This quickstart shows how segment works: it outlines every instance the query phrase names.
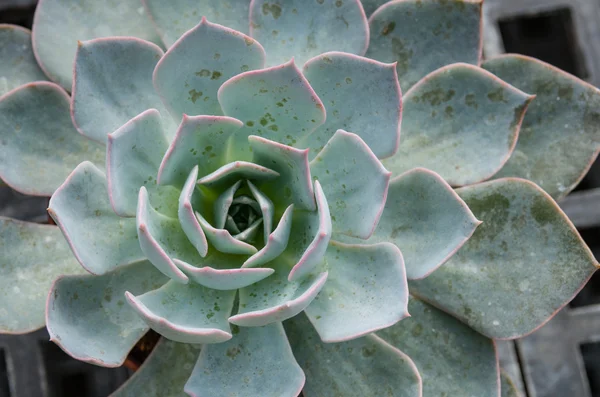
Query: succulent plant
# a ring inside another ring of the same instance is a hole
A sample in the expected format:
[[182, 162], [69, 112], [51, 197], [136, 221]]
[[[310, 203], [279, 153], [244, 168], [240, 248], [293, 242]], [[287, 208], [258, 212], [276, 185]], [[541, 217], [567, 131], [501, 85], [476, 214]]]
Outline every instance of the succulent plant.
[[164, 336], [138, 372], [114, 396], [202, 396], [316, 396], [500, 396], [500, 375], [493, 339], [514, 339], [534, 331], [570, 300], [599, 266], [556, 201], [573, 189], [597, 155], [600, 138], [600, 91], [538, 60], [512, 54], [481, 62], [481, 0], [376, 0], [172, 1], [119, 1], [109, 6], [88, 0], [40, 0], [32, 31], [0, 24], [0, 178], [21, 193], [51, 197], [48, 211], [59, 227], [0, 219], [0, 332], [26, 333], [46, 325], [53, 341], [76, 359], [110, 367], [122, 365], [129, 351], [150, 328]]

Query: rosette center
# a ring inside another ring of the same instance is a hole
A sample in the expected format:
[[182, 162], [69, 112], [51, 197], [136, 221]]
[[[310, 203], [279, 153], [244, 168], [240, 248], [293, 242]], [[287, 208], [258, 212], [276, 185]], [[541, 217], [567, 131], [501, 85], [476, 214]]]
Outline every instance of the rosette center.
[[228, 211], [225, 224], [225, 229], [229, 231], [235, 238], [249, 243], [253, 243], [256, 236], [256, 232], [263, 221], [260, 206], [255, 199], [246, 195], [241, 195], [234, 198]]

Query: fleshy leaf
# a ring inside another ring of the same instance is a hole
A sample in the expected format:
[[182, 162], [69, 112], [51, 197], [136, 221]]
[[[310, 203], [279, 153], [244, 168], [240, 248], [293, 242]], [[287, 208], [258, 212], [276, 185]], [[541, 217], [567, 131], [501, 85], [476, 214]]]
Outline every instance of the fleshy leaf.
[[378, 222], [384, 207], [391, 175], [361, 138], [355, 134], [339, 129], [334, 136], [329, 140], [321, 152], [310, 162], [310, 170], [313, 178], [318, 180], [322, 185], [329, 204], [334, 233], [338, 233], [366, 239], [373, 233]]
[[272, 66], [286, 61], [293, 57], [297, 57], [298, 61], [302, 63], [315, 56], [324, 52], [336, 50], [361, 55], [366, 52], [369, 40], [369, 30], [367, 20], [360, 1], [356, 0], [321, 0], [317, 1], [293, 0], [284, 1], [260, 0], [255, 0], [251, 2], [250, 17], [250, 34], [264, 45], [267, 52], [267, 65]]
[[409, 316], [407, 309], [408, 299], [408, 288], [402, 255], [397, 247], [390, 243], [380, 243], [372, 245], [347, 245], [332, 241], [325, 254], [326, 269], [329, 273], [328, 280], [321, 292], [306, 309], [307, 316], [318, 332], [323, 342], [338, 342], [353, 339], [392, 325]]
[[100, 142], [105, 142], [107, 134], [111, 133], [131, 119], [149, 108], [156, 108], [163, 116], [162, 121], [165, 134], [168, 138], [172, 138], [175, 132], [174, 121], [170, 118], [152, 84], [152, 75], [155, 65], [163, 55], [163, 51], [155, 44], [131, 37], [110, 37], [78, 43], [75, 61], [71, 109], [74, 124], [82, 134]]
[[277, 206], [293, 204], [300, 209], [315, 210], [316, 206], [308, 159], [308, 149], [298, 149], [256, 136], [252, 136], [248, 138], [253, 155], [253, 162], [262, 165], [281, 174], [274, 182], [261, 184], [261, 190], [267, 193]]
[[198, 180], [198, 184], [206, 186], [213, 187], [218, 190], [223, 187], [231, 184], [240, 179], [260, 180], [276, 180], [279, 175], [277, 172], [265, 167], [250, 162], [242, 161], [236, 161], [231, 163], [226, 164], [210, 174], [204, 176]]
[[171, 280], [158, 289], [136, 297], [129, 291], [125, 293], [125, 297], [131, 306], [152, 329], [171, 340], [184, 343], [218, 343], [226, 341], [232, 337], [227, 319], [232, 309], [235, 295], [235, 291], [221, 291], [207, 288], [195, 283], [183, 285], [175, 281]]
[[509, 85], [483, 69], [467, 64], [454, 64], [440, 69], [428, 75], [403, 96], [404, 116], [402, 128], [402, 138], [398, 152], [392, 158], [384, 160], [385, 166], [397, 175], [418, 166], [427, 168], [438, 173], [453, 186], [476, 183], [489, 178], [497, 172], [508, 159], [515, 146], [524, 114], [532, 97]]
[[37, 63], [34, 56], [31, 44], [31, 31], [20, 26], [7, 24], [0, 24], [0, 96], [24, 84], [35, 81], [42, 81], [47, 80], [47, 78]]
[[66, 89], [70, 90], [73, 76], [73, 62], [78, 44], [78, 40], [83, 41], [101, 37], [118, 36], [132, 36], [158, 43], [160, 40], [138, 0], [123, 0], [111, 6], [94, 0], [80, 0], [74, 3], [70, 0], [39, 0], [33, 22], [33, 34], [32, 39], [35, 55], [41, 67], [48, 76]]
[[116, 367], [122, 365], [130, 350], [149, 328], [125, 302], [123, 295], [127, 289], [138, 295], [162, 286], [168, 279], [148, 262], [144, 261], [118, 268], [101, 276], [86, 275], [61, 277], [56, 280], [49, 294], [46, 313], [48, 331], [52, 340], [73, 357], [79, 360], [107, 367]]
[[281, 323], [275, 323], [263, 327], [239, 328], [239, 333], [229, 341], [222, 343], [204, 346], [188, 382], [185, 386], [185, 392], [194, 397], [207, 396], [234, 396], [295, 397], [299, 395], [305, 381], [304, 373], [296, 361], [293, 354]]
[[154, 109], [150, 109], [133, 118], [114, 132], [108, 135], [107, 154], [107, 174], [111, 205], [119, 216], [135, 216], [139, 189], [145, 185], [154, 201], [154, 206], [161, 212], [168, 215], [174, 215], [174, 203], [179, 192], [172, 188], [158, 185], [156, 179], [158, 170], [162, 157], [168, 146], [167, 140], [162, 130], [160, 114]]
[[370, 59], [339, 52], [330, 52], [311, 59], [304, 66], [303, 71], [305, 76], [326, 106], [327, 118], [325, 123], [302, 141], [301, 146], [310, 148], [313, 156], [318, 153], [339, 128], [358, 134], [379, 158], [391, 157], [397, 150], [400, 137], [400, 125], [402, 112], [401, 93], [394, 64], [385, 64]]
[[45, 196], [50, 196], [76, 166], [84, 160], [89, 160], [102, 167], [104, 166], [104, 147], [78, 134], [72, 124], [69, 113], [69, 97], [59, 86], [48, 82], [37, 82], [24, 85], [8, 93], [0, 98], [0, 129], [2, 133], [2, 140], [0, 144], [0, 177], [14, 189], [26, 194]]
[[199, 175], [206, 175], [216, 170], [226, 162], [227, 143], [230, 136], [243, 125], [240, 121], [229, 117], [213, 116], [188, 116], [184, 115], [175, 137], [171, 143], [162, 161], [158, 175], [158, 182], [162, 185], [173, 185], [182, 186], [189, 174], [189, 170], [198, 164], [199, 168]]
[[332, 344], [322, 342], [305, 316], [299, 315], [285, 323], [286, 332], [295, 356], [306, 375], [307, 380], [303, 392], [305, 397], [330, 396], [359, 397], [371, 396], [422, 397], [422, 382], [416, 366], [408, 356], [373, 334], [354, 340]]
[[224, 229], [228, 218], [228, 212], [233, 202], [235, 194], [241, 185], [243, 180], [238, 180], [238, 181], [221, 193], [214, 202], [214, 210], [213, 212], [214, 222], [213, 222], [217, 229]]
[[370, 31], [370, 42], [366, 56], [383, 62], [397, 62], [396, 66], [402, 90], [405, 92], [419, 80], [440, 67], [453, 63], [462, 62], [478, 65], [482, 55], [482, 0], [423, 1], [419, 0], [407, 0], [405, 1], [391, 1], [377, 9], [369, 19]]
[[221, 254], [219, 251], [211, 250], [211, 252], [197, 267], [178, 260], [174, 260], [178, 267], [191, 279], [197, 283], [212, 289], [221, 290], [233, 290], [245, 287], [266, 278], [272, 274], [274, 270], [270, 268], [239, 268], [240, 257], [236, 255]]
[[178, 219], [166, 216], [156, 211], [152, 206], [149, 200], [147, 191], [145, 187], [141, 187], [139, 193], [136, 221], [137, 230], [140, 246], [147, 258], [162, 272], [169, 277], [181, 283], [187, 283], [189, 280], [181, 270], [174, 264], [172, 259], [176, 258], [192, 264], [201, 258], [199, 253], [188, 239]]
[[257, 249], [253, 246], [247, 243], [233, 237], [228, 230], [215, 228], [200, 214], [196, 212], [196, 216], [209, 241], [214, 248], [224, 253], [243, 255], [251, 255], [257, 252]]
[[268, 241], [272, 230], [273, 225], [274, 207], [273, 202], [263, 193], [250, 181], [246, 182], [254, 198], [260, 207], [263, 221], [264, 239], [265, 245]]
[[30, 223], [4, 217], [0, 217], [0, 332], [10, 334], [18, 334], [31, 332], [44, 326], [45, 322], [44, 313], [46, 298], [49, 290], [54, 279], [61, 275], [85, 273], [73, 256], [59, 229], [55, 226]]
[[517, 389], [513, 381], [510, 377], [506, 372], [502, 370], [500, 374], [501, 376], [501, 397], [521, 397], [521, 393]]
[[189, 378], [200, 351], [200, 345], [177, 343], [162, 337], [142, 365], [111, 397], [137, 397], [141, 395], [148, 396], [154, 395], [168, 397], [190, 397], [183, 390], [185, 384]]
[[92, 164], [88, 162], [82, 162], [73, 172], [51, 198], [48, 211], [62, 231], [75, 256], [84, 268], [93, 274], [103, 274], [112, 270], [120, 265], [136, 262], [144, 259], [144, 255], [139, 245], [134, 218], [122, 218], [114, 213], [109, 202], [107, 182], [104, 174]]
[[233, 236], [235, 239], [246, 242], [252, 242], [254, 239], [259, 230], [259, 229], [262, 225], [263, 220], [259, 219], [254, 222], [244, 230], [237, 234]]
[[392, 345], [406, 353], [415, 363], [423, 380], [424, 396], [496, 396], [498, 391], [498, 365], [493, 341], [481, 335], [446, 313], [416, 299], [410, 298], [408, 307], [411, 317], [406, 319], [391, 327], [378, 331], [377, 335]]
[[196, 184], [198, 173], [198, 166], [194, 166], [181, 192], [178, 204], [178, 218], [181, 226], [188, 239], [202, 257], [206, 256], [208, 249], [208, 243], [205, 234], [196, 217], [192, 204], [193, 195], [195, 191]]
[[400, 248], [405, 261], [407, 277], [411, 279], [419, 279], [427, 276], [444, 263], [466, 242], [480, 223], [475, 217], [464, 202], [440, 176], [429, 170], [417, 168], [401, 175], [391, 181], [384, 210], [375, 232], [368, 242], [391, 242]]
[[598, 264], [572, 224], [551, 198], [537, 186], [529, 181], [513, 178], [508, 178], [462, 188], [457, 191], [478, 219], [484, 221], [460, 250], [443, 266], [425, 279], [409, 283], [411, 294], [420, 297], [449, 313], [485, 335], [497, 339], [510, 339], [529, 334], [547, 321], [575, 295], [596, 270]]
[[[313, 272], [316, 267], [323, 262], [323, 258], [331, 238], [332, 234], [332, 225], [328, 202], [319, 182], [315, 180], [315, 196], [317, 204], [317, 209], [316, 213], [312, 213], [298, 214], [294, 224], [292, 244], [290, 245], [292, 258], [297, 258], [299, 253], [301, 254], [300, 258], [295, 263], [288, 277], [288, 281], [295, 281], [300, 280], [309, 273]], [[310, 244], [306, 246], [309, 240]]]
[[522, 177], [533, 181], [556, 199], [566, 196], [580, 181], [587, 172], [600, 151], [600, 90], [550, 65], [535, 59], [519, 55], [507, 55], [484, 62], [483, 67], [509, 83], [529, 93], [536, 95], [525, 116], [517, 145], [511, 157], [495, 177]]
[[261, 45], [253, 39], [227, 27], [210, 23], [204, 17], [199, 25], [184, 34], [168, 51], [156, 66], [153, 77], [156, 90], [162, 97], [167, 107], [175, 119], [180, 119], [182, 114], [195, 115], [222, 115], [222, 110], [217, 98], [218, 89], [228, 79], [242, 72], [263, 68], [265, 63], [265, 52]]
[[234, 137], [231, 156], [237, 160], [249, 160], [252, 154], [247, 146], [247, 136], [255, 135], [292, 146], [325, 122], [325, 111], [322, 103], [292, 59], [285, 64], [265, 69], [242, 73], [226, 81], [219, 90], [218, 95], [219, 101], [225, 114], [241, 120], [246, 125]]
[[243, 268], [250, 267], [255, 267], [267, 263], [276, 258], [285, 251], [289, 240], [292, 223], [293, 211], [293, 203], [285, 210], [275, 230], [267, 237], [265, 245], [261, 250], [253, 255], [244, 262], [242, 266]]
[[206, 0], [172, 0], [166, 3], [162, 0], [143, 0], [144, 5], [151, 16], [164, 43], [169, 47], [174, 43], [187, 31], [195, 26], [202, 17], [205, 17], [209, 20], [236, 30], [243, 33], [247, 33], [249, 28], [249, 8], [250, 0], [222, 0], [218, 1]]
[[327, 272], [310, 275], [299, 281], [290, 282], [287, 278], [289, 267], [285, 264], [274, 264], [275, 273], [266, 279], [247, 287], [240, 289], [239, 294], [239, 310], [237, 314], [229, 318], [230, 323], [245, 327], [263, 326], [275, 322], [281, 322], [298, 314], [310, 304], [323, 287], [327, 278]]

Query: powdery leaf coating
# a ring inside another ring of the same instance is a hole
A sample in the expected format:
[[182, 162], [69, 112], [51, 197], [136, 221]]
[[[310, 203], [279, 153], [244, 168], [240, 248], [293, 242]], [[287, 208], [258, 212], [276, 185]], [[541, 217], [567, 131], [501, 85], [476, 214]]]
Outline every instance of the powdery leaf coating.
[[324, 259], [329, 276], [327, 282], [320, 293], [305, 311], [324, 343], [339, 342], [353, 339], [392, 325], [407, 317], [408, 288], [402, 255], [397, 247], [389, 243], [382, 243], [371, 245], [348, 245], [332, 241], [325, 254]]
[[369, 46], [366, 56], [384, 62], [397, 62], [396, 66], [402, 90], [405, 92], [423, 77], [439, 68], [452, 63], [461, 62], [479, 65], [482, 51], [481, 14], [482, 0], [400, 0], [387, 2], [368, 18], [371, 33]]
[[154, 200], [154, 205], [160, 212], [173, 216], [175, 208], [172, 204], [179, 195], [178, 191], [172, 188], [158, 185], [156, 178], [162, 157], [168, 146], [168, 142], [162, 130], [160, 114], [154, 108], [144, 112], [130, 120], [114, 132], [108, 135], [107, 148], [107, 174], [110, 198], [112, 207], [118, 215], [131, 217], [135, 216], [140, 186], [146, 186]]
[[[416, 168], [393, 179], [390, 183], [386, 204], [374, 234], [367, 241], [368, 243], [381, 242], [391, 242], [400, 248], [405, 262], [408, 279], [418, 279], [426, 277], [449, 259], [468, 239], [480, 223], [475, 217], [464, 202], [440, 176], [426, 169]], [[342, 241], [358, 243], [358, 239], [343, 239]]]
[[36, 82], [24, 85], [0, 97], [0, 131], [2, 131], [2, 140], [0, 144], [0, 177], [13, 188], [25, 194], [44, 196], [50, 196], [76, 166], [84, 160], [91, 160], [100, 167], [104, 167], [104, 147], [78, 134], [71, 122], [69, 114], [69, 97], [59, 86], [48, 82]]
[[402, 138], [398, 152], [393, 157], [383, 161], [385, 166], [397, 174], [407, 171], [417, 166], [426, 168], [438, 173], [450, 184], [456, 186], [476, 183], [489, 178], [497, 172], [508, 159], [516, 144], [520, 126], [528, 104], [533, 98], [478, 67], [466, 64], [453, 64], [440, 69], [430, 74], [415, 85], [404, 96], [404, 117], [402, 131]]
[[230, 78], [242, 72], [263, 68], [265, 61], [265, 52], [261, 45], [253, 39], [229, 28], [210, 23], [204, 17], [200, 23], [181, 37], [166, 53], [156, 66], [153, 77], [156, 90], [175, 119], [180, 119], [182, 114], [195, 115], [222, 115], [222, 110], [217, 98], [217, 92], [220, 86]]
[[533, 183], [522, 179], [508, 178], [462, 188], [456, 191], [482, 223], [463, 247], [443, 266], [424, 280], [408, 282], [412, 294], [446, 311], [485, 335], [497, 339], [510, 339], [529, 334], [543, 324], [575, 296], [597, 268], [598, 264], [572, 224], [551, 198]]
[[498, 371], [499, 371], [494, 342], [478, 333], [451, 316], [433, 307], [412, 297], [407, 305], [411, 316], [391, 327], [378, 331], [377, 335], [389, 343], [407, 354], [414, 361], [423, 380], [423, 392], [425, 396], [498, 396], [499, 386]]
[[[2, 302], [0, 309], [0, 332], [10, 334], [18, 334], [31, 332], [45, 326], [44, 309], [45, 303], [48, 292], [54, 279], [61, 275], [85, 273], [72, 253], [58, 228], [50, 225], [43, 225], [20, 221], [0, 216], [0, 298]], [[52, 255], [47, 254], [52, 251]]]
[[175, 124], [164, 107], [152, 84], [152, 73], [158, 61], [163, 55], [163, 51], [156, 45], [133, 37], [109, 37], [78, 43], [74, 67], [74, 77], [71, 108], [73, 123], [83, 135], [100, 142], [105, 142], [107, 134], [111, 133], [145, 110], [155, 108], [164, 116], [162, 119], [164, 132], [169, 139], [173, 137], [175, 130]]
[[327, 278], [327, 272], [311, 274], [298, 281], [288, 281], [288, 275], [289, 267], [285, 264], [271, 263], [276, 272], [266, 279], [239, 290], [239, 309], [237, 314], [229, 318], [230, 322], [239, 326], [250, 327], [262, 326], [276, 322], [280, 322], [297, 315], [309, 305], [323, 287]]
[[600, 151], [600, 90], [550, 65], [535, 59], [519, 55], [506, 55], [484, 62], [483, 67], [509, 83], [529, 93], [536, 95], [525, 116], [517, 145], [511, 157], [496, 177], [519, 177], [529, 179], [536, 183], [557, 200], [565, 196], [581, 181]]
[[83, 161], [72, 173], [50, 199], [48, 211], [62, 231], [75, 256], [82, 266], [91, 273], [98, 275], [106, 273], [121, 265], [143, 260], [144, 256], [138, 241], [134, 218], [121, 218], [113, 212], [108, 197], [107, 181], [105, 175], [91, 163]]
[[245, 127], [236, 134], [235, 139], [232, 143], [232, 155], [237, 160], [249, 160], [252, 155], [247, 145], [247, 136], [255, 135], [282, 143], [286, 145], [293, 146], [301, 139], [311, 133], [325, 121], [325, 112], [323, 104], [292, 59], [286, 63], [275, 67], [242, 73], [231, 78], [222, 85], [218, 93], [219, 102], [225, 115], [234, 117], [244, 122]]
[[141, 367], [110, 397], [138, 397], [142, 395], [153, 395], [169, 397], [189, 397], [183, 390], [185, 384], [189, 378], [200, 351], [202, 345], [184, 344], [171, 341], [165, 338], [161, 338]]
[[150, 327], [165, 337], [176, 342], [189, 343], [221, 343], [231, 338], [231, 331], [227, 321], [233, 306], [236, 291], [221, 291], [207, 288], [195, 283], [183, 285], [172, 279], [160, 288], [137, 296], [128, 291], [125, 296], [129, 304]]
[[370, 238], [379, 220], [385, 204], [391, 173], [387, 171], [371, 150], [359, 136], [339, 129], [334, 136], [329, 140], [321, 152], [310, 162], [310, 171], [314, 179], [319, 181], [322, 186], [329, 205], [334, 232], [364, 239]]
[[228, 157], [228, 139], [243, 125], [240, 121], [234, 118], [218, 116], [190, 116], [184, 115], [175, 136], [163, 158], [158, 174], [158, 182], [162, 185], [169, 185], [182, 186], [189, 174], [190, 170], [197, 165], [199, 169], [199, 175], [204, 176], [216, 170], [225, 163]]
[[305, 397], [330, 396], [358, 397], [373, 396], [422, 397], [422, 381], [415, 365], [409, 357], [374, 334], [349, 341], [337, 343], [323, 343], [305, 316], [299, 315], [285, 323], [286, 332], [296, 358], [306, 375], [306, 384], [303, 391]]
[[31, 43], [31, 32], [27, 29], [16, 25], [6, 24], [0, 24], [0, 96], [24, 84], [35, 81], [45, 81], [47, 78], [37, 63], [34, 56]]
[[361, 137], [378, 158], [391, 157], [397, 150], [400, 137], [400, 126], [402, 110], [401, 92], [394, 64], [386, 64], [350, 54], [338, 52], [328, 52], [311, 59], [303, 66], [303, 73], [326, 106], [327, 116], [325, 123], [301, 142], [300, 146], [310, 148], [312, 155], [316, 155], [339, 128], [355, 133]]
[[296, 57], [301, 64], [320, 53], [336, 50], [364, 56], [369, 40], [369, 31], [367, 21], [360, 0], [253, 0], [250, 9], [250, 35], [262, 43], [267, 51], [267, 65], [271, 66], [288, 61], [291, 57]]
[[50, 338], [71, 356], [79, 360], [108, 367], [116, 367], [122, 365], [131, 349], [146, 332], [148, 328], [139, 316], [125, 303], [124, 293], [127, 289], [138, 295], [162, 286], [168, 279], [148, 262], [144, 261], [118, 268], [101, 276], [87, 275], [64, 276], [57, 279], [52, 287], [48, 297], [46, 319]]
[[73, 62], [79, 41], [84, 41], [102, 37], [115, 36], [132, 36], [157, 43], [160, 41], [141, 5], [138, 0], [110, 0], [106, 2], [100, 2], [93, 0], [80, 0], [76, 2], [69, 0], [40, 0], [37, 6], [33, 23], [33, 47], [37, 61], [48, 77], [66, 89], [70, 91], [73, 74]]
[[305, 381], [304, 373], [296, 361], [293, 354], [281, 323], [275, 323], [263, 327], [235, 328], [237, 333], [233, 339], [223, 343], [204, 346], [192, 373], [185, 387], [185, 392], [194, 397], [227, 395], [273, 397], [295, 397], [300, 393]]
[[204, 17], [209, 20], [236, 30], [247, 35], [249, 28], [249, 12], [250, 0], [171, 0], [167, 3], [162, 0], [141, 0], [152, 19], [163, 41], [168, 48], [174, 43], [187, 31], [195, 26]]

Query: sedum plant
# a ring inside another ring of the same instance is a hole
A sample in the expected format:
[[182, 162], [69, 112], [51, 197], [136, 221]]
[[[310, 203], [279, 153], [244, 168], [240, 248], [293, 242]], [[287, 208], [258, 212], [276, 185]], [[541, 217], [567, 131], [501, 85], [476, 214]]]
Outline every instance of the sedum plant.
[[139, 339], [151, 328], [163, 337], [145, 363], [114, 396], [298, 396], [302, 390], [305, 396], [496, 396], [516, 393], [499, 369], [493, 339], [515, 339], [535, 331], [570, 300], [599, 266], [556, 201], [575, 187], [597, 155], [600, 138], [600, 94], [597, 89], [538, 60], [514, 54], [481, 61], [481, 0], [323, 0], [123, 1], [108, 5], [88, 0], [40, 0], [32, 31], [0, 24], [0, 176], [10, 187], [27, 194], [51, 197], [48, 211], [58, 226], [34, 224], [6, 218], [0, 219], [0, 331], [25, 334], [46, 325], [53, 341], [74, 358], [107, 367], [120, 366]]

